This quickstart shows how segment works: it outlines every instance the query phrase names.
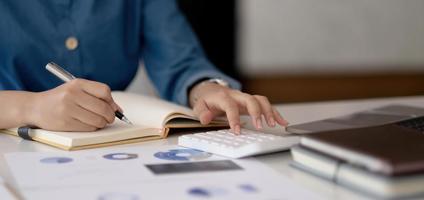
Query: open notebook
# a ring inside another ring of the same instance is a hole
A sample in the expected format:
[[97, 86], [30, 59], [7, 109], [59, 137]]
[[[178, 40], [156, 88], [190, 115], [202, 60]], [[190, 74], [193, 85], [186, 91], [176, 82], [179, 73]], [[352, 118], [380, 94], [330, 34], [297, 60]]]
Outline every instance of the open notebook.
[[[201, 125], [190, 108], [181, 106], [153, 97], [121, 92], [112, 92], [114, 100], [121, 106], [125, 113], [124, 113], [131, 121], [134, 125], [129, 125], [116, 118], [114, 123], [94, 132], [58, 132], [39, 129], [31, 129], [29, 133], [30, 137], [34, 140], [66, 150], [74, 150], [90, 148], [143, 141], [163, 138], [167, 137], [170, 128], [188, 128], [211, 127], [227, 127], [228, 123], [224, 120], [215, 120], [207, 126]], [[1, 130], [1, 132], [18, 136], [16, 127], [15, 129]]]

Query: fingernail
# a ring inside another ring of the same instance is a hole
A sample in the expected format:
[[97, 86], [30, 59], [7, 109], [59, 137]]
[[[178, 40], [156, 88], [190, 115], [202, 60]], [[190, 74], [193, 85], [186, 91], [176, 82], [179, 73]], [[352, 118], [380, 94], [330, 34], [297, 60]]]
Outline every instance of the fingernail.
[[123, 113], [123, 109], [118, 105], [116, 104], [117, 107], [119, 111]]
[[289, 122], [287, 120], [283, 119], [285, 123], [285, 126], [288, 126], [289, 124]]
[[255, 119], [252, 115], [251, 119], [252, 123], [255, 128], [257, 128], [257, 122], [256, 117]]
[[241, 125], [235, 125], [234, 128], [236, 130], [234, 130], [236, 134], [240, 134], [241, 131], [239, 130], [241, 129], [240, 126]]
[[256, 123], [257, 129], [262, 129], [263, 128], [262, 125], [262, 121], [260, 117], [259, 116], [256, 120]]
[[122, 112], [117, 104], [113, 103], [111, 105], [114, 111], [117, 111]]
[[274, 118], [273, 117], [269, 117], [269, 119], [268, 120], [271, 126], [271, 127], [275, 127], [276, 124]]

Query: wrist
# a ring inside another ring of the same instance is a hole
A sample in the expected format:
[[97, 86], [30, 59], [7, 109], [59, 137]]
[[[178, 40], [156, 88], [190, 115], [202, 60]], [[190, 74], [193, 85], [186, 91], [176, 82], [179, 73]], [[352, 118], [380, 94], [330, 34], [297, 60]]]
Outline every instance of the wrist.
[[207, 81], [202, 81], [204, 82], [201, 82], [192, 87], [189, 94], [189, 103], [192, 108], [198, 100], [211, 93], [214, 93], [223, 90], [229, 90], [230, 88], [220, 85], [216, 83]]
[[203, 81], [209, 83], [213, 83], [226, 87], [230, 87], [230, 84], [226, 81], [224, 79], [218, 78], [213, 78], [211, 79], [210, 79]]
[[20, 116], [24, 116], [20, 119], [22, 120], [20, 124], [25, 125], [36, 125], [39, 118], [38, 115], [39, 111], [36, 109], [40, 108], [38, 104], [40, 96], [40, 93], [29, 92], [25, 94], [24, 99], [22, 102], [22, 105], [19, 112]]
[[190, 107], [193, 107], [194, 105], [197, 101], [199, 97], [199, 87], [201, 88], [203, 84], [200, 84], [204, 82], [203, 81], [200, 82], [192, 86], [189, 92], [188, 97], [188, 102]]

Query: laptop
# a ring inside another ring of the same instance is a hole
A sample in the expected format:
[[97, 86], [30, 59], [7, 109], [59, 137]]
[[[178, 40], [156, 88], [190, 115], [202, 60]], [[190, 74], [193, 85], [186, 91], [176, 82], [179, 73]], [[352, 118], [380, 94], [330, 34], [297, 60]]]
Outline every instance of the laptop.
[[289, 126], [286, 128], [287, 132], [301, 134], [319, 132], [327, 131], [348, 129], [357, 128], [362, 128], [371, 126], [375, 126], [389, 124], [406, 120], [422, 116], [424, 116], [424, 108], [405, 105], [390, 105], [386, 106], [380, 107], [373, 109], [359, 112], [347, 115], [321, 120], [300, 124]]

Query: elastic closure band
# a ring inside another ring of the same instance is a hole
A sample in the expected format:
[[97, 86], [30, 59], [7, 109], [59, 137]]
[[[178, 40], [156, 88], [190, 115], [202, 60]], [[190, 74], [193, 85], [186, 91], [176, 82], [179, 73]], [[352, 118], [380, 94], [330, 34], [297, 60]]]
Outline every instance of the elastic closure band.
[[32, 137], [30, 136], [30, 132], [31, 128], [34, 128], [30, 126], [25, 126], [23, 127], [19, 127], [17, 132], [19, 136], [20, 137], [26, 140], [30, 140], [33, 141]]

